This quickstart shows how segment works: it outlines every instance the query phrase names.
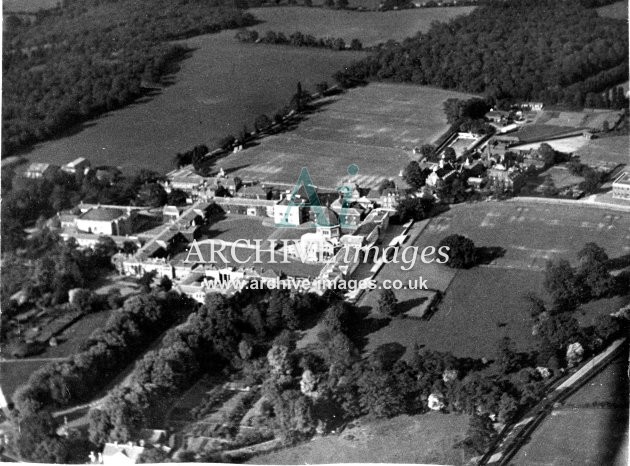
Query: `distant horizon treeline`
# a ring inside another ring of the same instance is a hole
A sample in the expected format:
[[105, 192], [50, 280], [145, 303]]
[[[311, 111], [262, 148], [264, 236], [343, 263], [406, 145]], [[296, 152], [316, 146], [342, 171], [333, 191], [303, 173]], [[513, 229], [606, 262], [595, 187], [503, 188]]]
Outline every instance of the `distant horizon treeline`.
[[421, 33], [398, 44], [391, 43], [334, 75], [335, 79], [346, 88], [372, 80], [407, 82], [487, 95], [499, 99], [519, 98], [541, 100], [548, 104], [567, 104], [577, 107], [584, 105], [587, 94], [604, 91], [628, 79], [628, 53], [627, 24], [623, 21], [599, 17], [596, 11], [588, 9], [575, 2], [544, 0], [524, 0], [517, 2], [492, 2], [476, 9], [468, 15], [456, 18], [446, 23], [434, 23], [428, 32]]
[[360, 40], [355, 38], [347, 45], [344, 39], [331, 37], [317, 38], [309, 34], [304, 34], [299, 31], [294, 32], [287, 36], [282, 32], [278, 32], [270, 30], [264, 34], [260, 34], [254, 30], [243, 29], [237, 32], [235, 38], [241, 42], [252, 43], [260, 43], [280, 45], [289, 45], [297, 47], [304, 47], [325, 48], [339, 51], [348, 49], [353, 50], [363, 50], [363, 46]]
[[8, 156], [34, 143], [58, 136], [71, 126], [130, 103], [143, 94], [145, 87], [156, 87], [163, 75], [172, 71], [174, 63], [184, 57], [188, 51], [185, 47], [167, 42], [225, 29], [242, 27], [254, 24], [255, 20], [251, 14], [235, 8], [227, 0], [193, 1], [142, 0], [135, 2], [97, 1], [79, 2], [75, 0], [65, 0], [62, 7], [36, 13], [32, 23], [13, 15], [5, 20], [3, 59], [3, 99], [2, 156]]

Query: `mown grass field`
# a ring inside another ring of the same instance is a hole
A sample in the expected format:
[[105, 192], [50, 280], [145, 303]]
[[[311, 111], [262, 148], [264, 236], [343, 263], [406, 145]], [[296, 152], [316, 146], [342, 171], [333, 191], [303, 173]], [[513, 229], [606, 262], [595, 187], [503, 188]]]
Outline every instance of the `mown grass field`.
[[2, 4], [2, 8], [4, 12], [34, 12], [39, 10], [53, 8], [61, 4], [61, 0], [3, 0]]
[[199, 36], [185, 42], [195, 50], [189, 58], [181, 62], [181, 70], [173, 76], [174, 83], [156, 95], [85, 124], [81, 130], [65, 137], [37, 145], [28, 155], [30, 160], [65, 163], [81, 156], [90, 159], [93, 166], [102, 164], [119, 165], [129, 169], [144, 168], [165, 171], [173, 169], [172, 160], [175, 154], [202, 143], [211, 144], [228, 134], [238, 134], [246, 124], [251, 131], [255, 117], [263, 113], [271, 115], [286, 104], [295, 92], [299, 80], [306, 89], [314, 89], [315, 84], [324, 80], [332, 82], [331, 75], [349, 62], [362, 57], [365, 53], [269, 46], [260, 44], [241, 44], [234, 39], [235, 31], [226, 31], [218, 34]]
[[82, 318], [57, 336], [59, 343], [57, 347], [47, 347], [45, 351], [36, 357], [51, 358], [68, 357], [72, 356], [80, 351], [81, 344], [85, 342], [96, 329], [102, 328], [112, 312], [108, 310], [87, 315]]
[[19, 386], [25, 383], [33, 372], [47, 364], [49, 362], [39, 360], [31, 361], [26, 359], [13, 362], [0, 361], [0, 386], [4, 395], [8, 402], [10, 402], [12, 395]]
[[603, 17], [608, 17], [610, 18], [628, 20], [628, 3], [625, 1], [620, 1], [615, 3], [598, 8], [597, 9], [598, 14]]
[[628, 164], [630, 161], [630, 138], [627, 136], [614, 136], [595, 139], [589, 141], [577, 151], [576, 155], [578, 155], [583, 163], [595, 165], [599, 163], [611, 162], [621, 164]]
[[[577, 251], [587, 242], [594, 241], [607, 250], [611, 258], [630, 254], [630, 217], [617, 212], [610, 212], [587, 207], [531, 203], [512, 201], [500, 203], [480, 203], [454, 206], [450, 211], [432, 219], [414, 244], [420, 247], [437, 246], [442, 238], [455, 233], [464, 235], [472, 239], [477, 247], [502, 248], [504, 253], [487, 264], [466, 270], [453, 271], [444, 266], [419, 264], [408, 272], [400, 271], [400, 264], [389, 264], [384, 267], [378, 279], [394, 277], [404, 281], [422, 275], [428, 287], [446, 291], [437, 310], [429, 320], [396, 318], [389, 322], [381, 318], [374, 324], [375, 331], [368, 335], [365, 350], [370, 351], [385, 343], [398, 342], [407, 348], [407, 358], [415, 342], [429, 349], [448, 351], [461, 356], [490, 357], [494, 354], [497, 341], [507, 335], [523, 350], [530, 349], [534, 340], [531, 336], [531, 321], [527, 309], [526, 294], [532, 292], [547, 298], [543, 285], [545, 261], [554, 257], [565, 257], [575, 264]], [[621, 300], [614, 298], [586, 304], [578, 315], [583, 325], [590, 325], [597, 314], [618, 310]], [[420, 295], [411, 290], [395, 291], [404, 307], [414, 298], [420, 306]], [[378, 292], [365, 294], [359, 305], [374, 309]]]
[[466, 460], [461, 450], [454, 449], [453, 444], [464, 438], [468, 425], [468, 416], [455, 414], [429, 413], [415, 416], [400, 416], [390, 419], [371, 422], [362, 422], [358, 426], [346, 428], [341, 435], [331, 435], [324, 437], [317, 437], [306, 443], [268, 454], [254, 457], [248, 462], [254, 464], [320, 464], [343, 463], [404, 463], [427, 464], [463, 464]]
[[[358, 183], [361, 188], [374, 188], [385, 178], [395, 178], [398, 185], [403, 182], [396, 176], [414, 156], [411, 151], [413, 147], [435, 140], [448, 127], [443, 110], [443, 102], [449, 98], [468, 98], [468, 94], [415, 86], [374, 83], [364, 87], [353, 89], [344, 94], [323, 100], [315, 113], [311, 113], [294, 130], [262, 139], [260, 144], [225, 158], [218, 163], [223, 167], [234, 171], [244, 179], [255, 179], [293, 184], [297, 178], [301, 167], [307, 167], [315, 185], [330, 188], [334, 188], [345, 182]], [[350, 177], [345, 169], [351, 164], [358, 164], [359, 173]]]
[[287, 35], [297, 31], [317, 37], [341, 37], [348, 43], [355, 38], [359, 39], [366, 47], [392, 39], [398, 41], [413, 36], [421, 31], [426, 32], [433, 21], [446, 21], [456, 16], [467, 14], [475, 8], [473, 7], [430, 8], [382, 12], [361, 12], [321, 8], [295, 7], [254, 8], [249, 11], [262, 22], [251, 29], [255, 29], [262, 34], [270, 30], [283, 33]]
[[[531, 439], [512, 459], [511, 464], [558, 465], [578, 464], [583, 465], [609, 465], [620, 466], [628, 464], [628, 390], [627, 367], [627, 348], [619, 357], [572, 395], [541, 424], [533, 433]], [[592, 403], [612, 403], [608, 406], [592, 407]]]

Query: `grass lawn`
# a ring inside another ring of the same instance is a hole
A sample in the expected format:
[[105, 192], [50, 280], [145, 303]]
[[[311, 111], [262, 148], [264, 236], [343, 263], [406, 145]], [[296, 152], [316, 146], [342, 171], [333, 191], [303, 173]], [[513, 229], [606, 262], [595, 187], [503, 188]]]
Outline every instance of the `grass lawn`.
[[288, 35], [297, 31], [317, 37], [341, 37], [348, 43], [355, 38], [359, 39], [365, 46], [369, 46], [392, 39], [399, 41], [415, 35], [420, 31], [426, 32], [433, 21], [446, 21], [457, 16], [467, 14], [472, 11], [475, 7], [427, 8], [399, 11], [377, 12], [362, 12], [302, 7], [255, 8], [249, 10], [254, 16], [263, 22], [251, 28], [263, 34], [270, 30], [284, 33]]
[[398, 342], [407, 348], [406, 358], [411, 357], [411, 351], [415, 342], [425, 349], [449, 351], [458, 356], [481, 357], [493, 357], [497, 341], [506, 336], [512, 338], [520, 349], [528, 349], [532, 341], [531, 332], [531, 320], [527, 312], [527, 303], [523, 296], [526, 292], [531, 291], [541, 294], [544, 292], [542, 284], [543, 274], [536, 272], [481, 267], [458, 272], [434, 315], [428, 321], [400, 318], [394, 319], [386, 326], [369, 335], [366, 351], [371, 351], [385, 343]]
[[595, 139], [591, 140], [577, 151], [576, 155], [578, 155], [583, 163], [593, 165], [609, 162], [617, 164], [628, 164], [630, 161], [630, 138], [627, 136], [614, 136]]
[[566, 187], [577, 185], [584, 181], [583, 177], [572, 175], [566, 167], [567, 166], [555, 166], [550, 168], [541, 174], [541, 177], [545, 177], [550, 174], [555, 185], [558, 189], [562, 189]]
[[212, 239], [219, 239], [228, 242], [233, 242], [239, 239], [250, 239], [252, 242], [257, 239], [264, 240], [277, 230], [272, 227], [263, 225], [263, 221], [257, 217], [250, 217], [242, 215], [229, 215], [224, 218], [210, 225], [203, 233], [199, 240]]
[[96, 329], [102, 328], [113, 311], [107, 310], [84, 316], [78, 321], [57, 336], [59, 343], [56, 347], [47, 347], [45, 352], [36, 357], [50, 358], [69, 357], [79, 352], [81, 344], [85, 342]]
[[194, 51], [191, 57], [181, 62], [181, 69], [174, 77], [174, 82], [152, 98], [147, 98], [88, 123], [72, 135], [37, 145], [28, 155], [29, 160], [62, 164], [82, 155], [88, 157], [94, 167], [103, 164], [117, 165], [132, 169], [143, 168], [165, 171], [173, 169], [172, 160], [175, 154], [202, 143], [211, 144], [227, 134], [238, 134], [246, 124], [251, 131], [255, 117], [263, 113], [272, 114], [289, 102], [299, 80], [306, 89], [314, 89], [315, 84], [324, 80], [332, 82], [331, 75], [348, 63], [364, 56], [363, 52], [338, 52], [320, 49], [310, 49], [239, 43], [234, 38], [235, 31], [225, 31], [219, 34], [205, 35], [185, 41]]
[[604, 465], [625, 465], [628, 457], [627, 450], [627, 412], [596, 408], [583, 408], [572, 410], [557, 410], [539, 426], [533, 434], [530, 442], [519, 451], [515, 457], [511, 459], [511, 464], [536, 466], [541, 465], [563, 466], [576, 464], [597, 466]]
[[626, 20], [628, 19], [628, 3], [625, 1], [620, 1], [615, 3], [598, 8], [597, 9], [598, 14], [603, 17]]
[[[448, 351], [461, 356], [492, 356], [498, 340], [507, 334], [523, 350], [530, 348], [533, 342], [531, 335], [531, 321], [524, 296], [528, 291], [546, 297], [543, 285], [545, 263], [549, 258], [560, 256], [576, 262], [576, 253], [587, 242], [594, 241], [606, 249], [611, 257], [619, 257], [630, 253], [630, 218], [619, 213], [584, 207], [540, 205], [518, 201], [499, 203], [487, 202], [454, 206], [447, 212], [431, 220], [414, 244], [423, 247], [432, 245], [437, 246], [442, 238], [454, 233], [463, 234], [472, 239], [478, 247], [495, 247], [504, 249], [504, 254], [484, 266], [458, 271], [453, 280], [453, 271], [443, 266], [419, 264], [408, 272], [402, 272], [399, 265], [391, 264], [385, 267], [377, 279], [396, 278], [404, 280], [420, 275], [427, 279], [429, 288], [447, 290], [437, 310], [429, 320], [422, 320], [398, 318], [389, 321], [373, 313], [372, 332], [366, 336], [366, 352], [386, 343], [398, 342], [408, 348], [407, 358], [415, 342], [429, 349]], [[584, 325], [590, 325], [596, 315], [617, 310], [622, 302], [619, 297], [588, 303], [578, 315]], [[411, 303], [416, 306], [422, 305], [422, 295], [412, 290], [402, 290], [395, 293], [403, 306]], [[375, 308], [378, 292], [369, 292], [358, 305]]]
[[4, 12], [34, 12], [39, 10], [53, 8], [57, 6], [62, 3], [60, 0], [4, 0], [2, 3], [2, 8]]
[[[406, 85], [374, 83], [364, 87], [353, 89], [342, 95], [324, 100], [318, 110], [310, 115], [293, 131], [265, 138], [256, 146], [225, 158], [217, 164], [232, 171], [244, 179], [256, 178], [265, 181], [274, 181], [293, 184], [297, 178], [301, 167], [307, 166], [315, 184], [323, 187], [334, 188], [345, 182], [358, 183], [360, 187], [369, 188], [377, 186], [382, 179], [395, 177], [413, 157], [412, 148], [434, 140], [448, 128], [443, 111], [443, 102], [450, 97], [467, 98], [471, 95], [431, 88]], [[359, 173], [353, 176], [348, 175], [346, 168], [353, 163], [358, 165]], [[403, 182], [397, 178], [397, 184]]]
[[8, 362], [4, 361], [0, 362], [0, 386], [4, 395], [8, 402], [17, 388], [25, 383], [33, 372], [47, 364], [47, 361], [30, 361], [27, 359], [14, 362]]
[[512, 134], [518, 137], [525, 143], [529, 143], [555, 137], [560, 136], [566, 133], [572, 133], [580, 130], [578, 128], [566, 126], [561, 126], [549, 124], [536, 124], [526, 125], [519, 129], [519, 130]]
[[306, 443], [272, 453], [254, 457], [248, 462], [254, 464], [291, 464], [360, 463], [364, 462], [377, 463], [463, 464], [466, 460], [461, 450], [454, 449], [453, 444], [462, 439], [468, 427], [468, 415], [429, 413], [415, 416], [400, 416], [390, 419], [371, 422], [362, 422], [357, 426], [345, 429], [340, 435], [331, 435], [324, 437], [317, 437]]
[[[534, 432], [530, 441], [517, 454], [510, 463], [517, 465], [567, 465], [571, 464], [596, 465], [626, 465], [628, 460], [628, 407], [627, 346], [625, 351], [605, 368], [565, 401], [563, 406], [553, 412]], [[616, 406], [591, 408], [591, 403], [612, 403]]]
[[528, 144], [519, 145], [514, 147], [516, 149], [523, 150], [538, 149], [541, 144], [545, 143], [551, 146], [555, 150], [565, 153], [573, 153], [576, 151], [589, 144], [591, 140], [586, 139], [580, 135], [581, 136], [574, 136], [566, 138], [555, 139]]

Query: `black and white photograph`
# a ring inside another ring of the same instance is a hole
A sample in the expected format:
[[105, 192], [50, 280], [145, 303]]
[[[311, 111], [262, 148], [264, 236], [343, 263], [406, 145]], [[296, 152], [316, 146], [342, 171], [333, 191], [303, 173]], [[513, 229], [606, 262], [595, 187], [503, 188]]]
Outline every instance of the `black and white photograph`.
[[0, 259], [0, 463], [116, 465], [177, 463], [278, 465], [629, 466], [630, 398], [630, 120], [628, 0], [2, 0]]

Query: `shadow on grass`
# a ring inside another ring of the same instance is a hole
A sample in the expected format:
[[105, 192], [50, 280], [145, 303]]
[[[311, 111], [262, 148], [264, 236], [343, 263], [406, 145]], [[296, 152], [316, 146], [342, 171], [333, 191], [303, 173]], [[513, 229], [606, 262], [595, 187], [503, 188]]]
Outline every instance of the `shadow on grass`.
[[413, 298], [405, 301], [399, 302], [397, 306], [397, 314], [403, 314], [413, 309], [413, 308], [422, 304], [429, 298], [427, 297], [416, 297], [418, 298]]
[[486, 265], [490, 264], [497, 259], [502, 257], [506, 254], [506, 249], [501, 247], [475, 247], [475, 252], [477, 260], [477, 265]]
[[377, 331], [382, 328], [387, 326], [391, 322], [391, 318], [378, 318], [370, 317], [371, 308], [367, 306], [362, 306], [357, 308], [350, 318], [348, 325], [349, 330], [348, 335], [359, 350], [362, 350], [368, 342], [368, 335]]

